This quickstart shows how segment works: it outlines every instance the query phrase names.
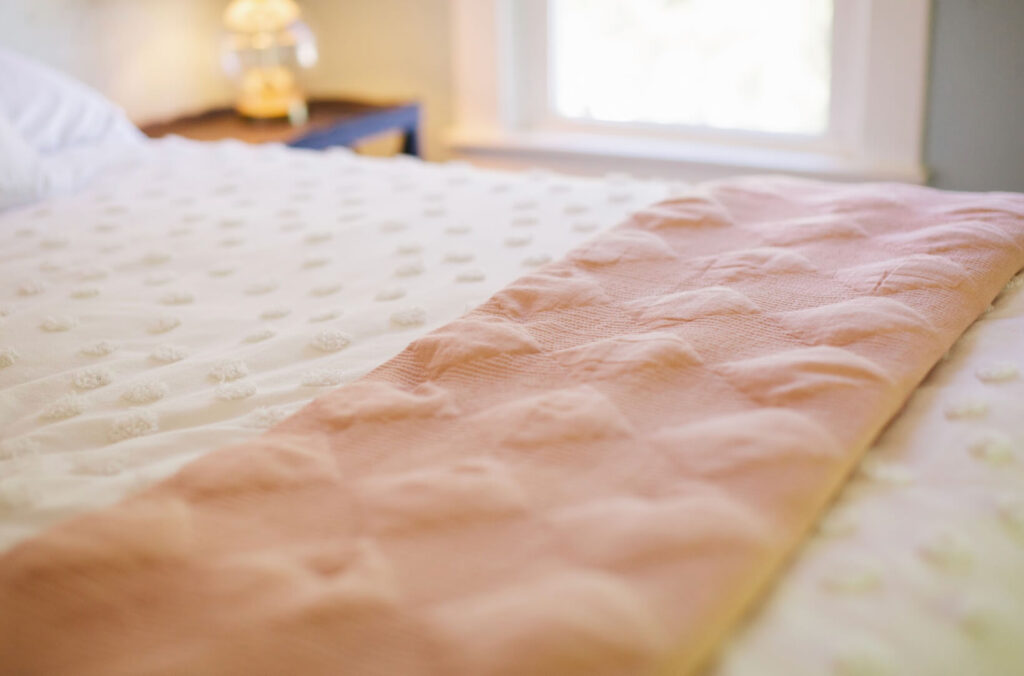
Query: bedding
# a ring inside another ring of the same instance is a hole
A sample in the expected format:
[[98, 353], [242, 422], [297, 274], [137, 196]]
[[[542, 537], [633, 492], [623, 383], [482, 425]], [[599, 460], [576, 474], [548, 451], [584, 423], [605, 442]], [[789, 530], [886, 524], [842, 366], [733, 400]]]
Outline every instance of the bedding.
[[0, 114], [8, 119], [15, 131], [31, 148], [44, 155], [89, 145], [115, 145], [140, 142], [142, 134], [128, 119], [121, 109], [101, 94], [81, 82], [17, 53], [0, 47]]
[[51, 197], [71, 193], [85, 185], [95, 174], [118, 165], [129, 148], [114, 141], [100, 145], [78, 146], [48, 154], [41, 154], [27, 143], [0, 110], [0, 212], [16, 206], [26, 205]]
[[[1018, 275], [927, 378], [883, 434], [780, 581], [764, 608], [727, 645], [714, 676], [853, 674], [917, 674], [935, 676], [1024, 674], [1024, 485], [1024, 425], [1024, 382], [1020, 379], [1024, 361], [1024, 275]], [[986, 206], [999, 208], [988, 196]]]
[[320, 394], [359, 377], [401, 351], [412, 339], [457, 318], [524, 272], [562, 254], [637, 208], [666, 197], [669, 185], [612, 176], [605, 180], [572, 179], [539, 172], [519, 176], [409, 160], [368, 160], [343, 150], [320, 153], [235, 143], [203, 144], [170, 138], [128, 149], [83, 191], [0, 216], [0, 507], [0, 550], [71, 514], [107, 504], [171, 473], [191, 459], [220, 446], [257, 434]]
[[[611, 673], [686, 672], [705, 661], [811, 526], [861, 452], [940, 356], [1022, 264], [1024, 203], [1016, 196], [979, 197], [884, 186], [841, 188], [802, 182], [751, 180], [713, 184], [684, 199], [664, 202], [503, 290], [465, 318], [418, 339], [396, 358], [359, 381], [336, 390], [255, 440], [203, 456], [180, 473], [120, 504], [50, 530], [0, 558], [0, 657], [31, 674], [73, 667], [77, 673], [339, 673]], [[247, 363], [210, 363], [207, 388], [252, 397]], [[111, 441], [154, 430], [139, 409], [126, 418], [98, 415]], [[51, 455], [23, 441], [54, 443], [59, 435], [24, 424], [14, 446], [17, 464]], [[869, 652], [833, 664], [844, 673], [884, 673], [885, 660]], [[357, 335], [333, 332], [314, 336], [314, 344], [347, 353], [361, 343]], [[114, 381], [112, 372], [56, 378], [51, 391]], [[743, 669], [743, 656], [766, 650], [754, 624], [752, 642], [740, 642], [725, 668]], [[8, 494], [43, 502], [56, 493], [26, 479]], [[968, 402], [946, 410], [953, 419], [977, 417], [982, 406]], [[586, 205], [559, 207], [552, 220], [565, 228]], [[195, 302], [195, 292], [175, 291], [166, 297], [175, 308]], [[902, 468], [873, 463], [873, 477], [899, 478]], [[941, 543], [925, 549], [939, 561], [958, 558]], [[766, 622], [784, 636], [804, 625]], [[152, 326], [179, 329], [178, 317]], [[1012, 453], [984, 448], [971, 457]], [[177, 420], [207, 410], [203, 401]], [[425, 209], [409, 222], [429, 221]]]
[[0, 212], [9, 207], [34, 201], [46, 192], [45, 179], [41, 174], [37, 154], [24, 142], [4, 116], [0, 112]]

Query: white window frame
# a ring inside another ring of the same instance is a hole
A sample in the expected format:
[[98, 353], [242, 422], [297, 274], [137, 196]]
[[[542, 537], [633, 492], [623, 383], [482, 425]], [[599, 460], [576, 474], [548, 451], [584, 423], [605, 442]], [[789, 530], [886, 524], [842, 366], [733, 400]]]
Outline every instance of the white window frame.
[[548, 0], [452, 0], [454, 53], [455, 123], [447, 138], [453, 153], [487, 164], [514, 167], [541, 165], [581, 174], [617, 171], [691, 179], [755, 172], [776, 171], [849, 180], [892, 180], [921, 183], [928, 177], [921, 160], [924, 129], [931, 0], [835, 0], [832, 101], [828, 133], [820, 137], [723, 130], [700, 127], [610, 123], [562, 118], [552, 113], [546, 96]]

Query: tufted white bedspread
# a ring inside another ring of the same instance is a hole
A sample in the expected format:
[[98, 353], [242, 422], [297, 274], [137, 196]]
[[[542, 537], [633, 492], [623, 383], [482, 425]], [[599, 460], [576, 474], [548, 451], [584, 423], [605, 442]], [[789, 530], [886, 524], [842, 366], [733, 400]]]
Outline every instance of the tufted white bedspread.
[[0, 550], [59, 519], [109, 503], [160, 478], [207, 451], [255, 435], [329, 389], [357, 378], [399, 352], [413, 339], [458, 317], [528, 270], [565, 254], [569, 249], [667, 194], [667, 185], [612, 176], [605, 180], [567, 178], [542, 172], [519, 175], [474, 170], [460, 164], [432, 165], [409, 159], [368, 159], [343, 150], [322, 153], [234, 143], [204, 144], [174, 139], [152, 142], [82, 193], [34, 207], [0, 214]]

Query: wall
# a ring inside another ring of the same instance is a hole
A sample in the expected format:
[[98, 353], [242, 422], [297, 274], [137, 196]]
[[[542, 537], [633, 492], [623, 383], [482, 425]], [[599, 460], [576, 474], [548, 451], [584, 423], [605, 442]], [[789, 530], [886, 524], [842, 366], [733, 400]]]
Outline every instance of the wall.
[[220, 19], [223, 3], [213, 0], [0, 0], [0, 45], [14, 49], [70, 73], [100, 90], [123, 107], [135, 122], [149, 121], [226, 102], [230, 95], [220, 71], [217, 53]]
[[1024, 21], [1024, 0], [935, 0], [929, 103], [928, 131], [926, 137], [926, 162], [932, 170], [932, 183], [941, 188], [965, 190], [1008, 190], [1024, 192]]
[[336, 0], [302, 0], [301, 5], [309, 23], [317, 33], [320, 55], [319, 65], [307, 76], [308, 89], [315, 94], [336, 94], [387, 100], [413, 98], [423, 101], [425, 108], [425, 154], [433, 159], [443, 156], [443, 132], [452, 120], [452, 78], [449, 0], [369, 0], [340, 2]]

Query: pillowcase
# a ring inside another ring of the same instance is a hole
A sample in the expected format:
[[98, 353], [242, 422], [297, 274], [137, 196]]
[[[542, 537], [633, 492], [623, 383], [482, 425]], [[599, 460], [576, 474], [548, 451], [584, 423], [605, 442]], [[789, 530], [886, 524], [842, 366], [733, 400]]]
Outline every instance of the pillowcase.
[[46, 178], [42, 175], [38, 153], [21, 138], [4, 116], [0, 113], [0, 212], [10, 207], [28, 203], [37, 200], [46, 190]]
[[51, 153], [79, 146], [115, 142], [134, 142], [141, 138], [141, 133], [128, 119], [122, 110], [98, 92], [84, 84], [43, 65], [11, 51], [0, 48], [0, 114], [4, 114], [13, 130], [32, 148], [41, 153]]
[[117, 143], [100, 146], [84, 145], [45, 155], [36, 151], [19, 135], [12, 124], [0, 112], [0, 212], [9, 208], [28, 204], [50, 197], [70, 193], [85, 185], [95, 175], [113, 166], [131, 161], [140, 145]]

